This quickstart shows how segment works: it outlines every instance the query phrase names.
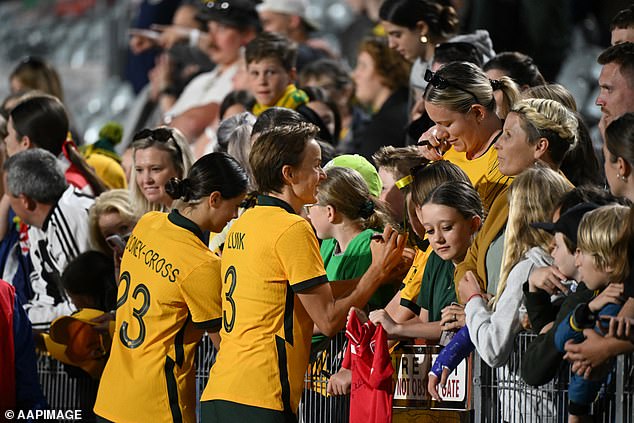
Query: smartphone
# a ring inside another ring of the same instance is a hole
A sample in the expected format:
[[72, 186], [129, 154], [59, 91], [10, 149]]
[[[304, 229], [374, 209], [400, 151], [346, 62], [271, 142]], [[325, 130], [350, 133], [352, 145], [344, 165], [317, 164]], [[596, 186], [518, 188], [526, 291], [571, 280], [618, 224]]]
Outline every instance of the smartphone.
[[122, 254], [125, 249], [126, 244], [126, 240], [120, 235], [116, 234], [114, 234], [105, 238], [106, 242], [113, 250], [114, 251], [120, 254]]

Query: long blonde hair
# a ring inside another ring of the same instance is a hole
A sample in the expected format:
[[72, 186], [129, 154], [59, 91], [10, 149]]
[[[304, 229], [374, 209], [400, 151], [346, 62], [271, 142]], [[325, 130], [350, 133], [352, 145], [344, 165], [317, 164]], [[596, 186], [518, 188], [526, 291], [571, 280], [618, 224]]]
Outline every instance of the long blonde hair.
[[547, 251], [552, 236], [544, 231], [531, 227], [530, 223], [550, 220], [552, 216], [552, 211], [559, 200], [564, 194], [574, 188], [564, 177], [546, 166], [538, 164], [526, 170], [515, 178], [508, 191], [509, 201], [509, 215], [505, 231], [504, 246], [500, 276], [493, 304], [494, 308], [507, 284], [509, 274], [515, 265], [520, 262], [528, 251], [533, 247], [539, 247]]

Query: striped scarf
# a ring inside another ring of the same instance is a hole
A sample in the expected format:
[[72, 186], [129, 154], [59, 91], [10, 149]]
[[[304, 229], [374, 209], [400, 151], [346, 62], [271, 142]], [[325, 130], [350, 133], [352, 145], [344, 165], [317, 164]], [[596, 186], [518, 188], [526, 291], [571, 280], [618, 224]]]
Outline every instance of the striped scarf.
[[298, 88], [293, 84], [289, 84], [280, 98], [273, 106], [267, 106], [257, 103], [253, 108], [253, 115], [258, 116], [270, 107], [283, 107], [295, 110], [296, 109], [303, 104], [307, 103], [309, 99], [306, 93]]

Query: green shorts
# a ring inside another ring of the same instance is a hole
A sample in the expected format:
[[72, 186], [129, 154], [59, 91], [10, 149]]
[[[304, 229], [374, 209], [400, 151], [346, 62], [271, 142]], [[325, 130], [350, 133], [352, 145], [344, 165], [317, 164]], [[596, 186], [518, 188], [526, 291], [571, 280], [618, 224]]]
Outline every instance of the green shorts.
[[297, 418], [293, 413], [273, 410], [221, 400], [213, 400], [201, 402], [201, 423], [242, 423], [247, 422], [270, 423], [297, 423]]

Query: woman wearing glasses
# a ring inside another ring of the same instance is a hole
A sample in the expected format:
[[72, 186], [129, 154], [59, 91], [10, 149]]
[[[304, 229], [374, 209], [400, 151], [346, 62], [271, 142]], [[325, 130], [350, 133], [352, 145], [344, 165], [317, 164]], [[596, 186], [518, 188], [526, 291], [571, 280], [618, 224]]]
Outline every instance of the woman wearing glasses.
[[133, 151], [133, 171], [131, 172], [130, 189], [131, 202], [137, 214], [141, 215], [149, 211], [168, 211], [172, 204], [173, 200], [165, 190], [165, 185], [172, 177], [181, 178], [186, 175], [193, 162], [191, 150], [185, 139], [178, 130], [165, 127], [160, 127], [154, 130], [148, 129], [143, 129], [134, 136], [131, 146]]
[[203, 231], [220, 232], [229, 220], [237, 216], [238, 207], [245, 197], [248, 183], [247, 174], [236, 160], [224, 153], [211, 153], [198, 160], [183, 180], [171, 177], [164, 190], [171, 198], [180, 200], [180, 206], [169, 213], [149, 212], [140, 219], [127, 242], [122, 260], [116, 312], [115, 334], [110, 356], [101, 380], [94, 410], [102, 419], [119, 422], [195, 422], [195, 377], [194, 358], [197, 342], [201, 339], [202, 329], [217, 332], [222, 315], [219, 292], [221, 288], [220, 259], [211, 252], [204, 241]]

